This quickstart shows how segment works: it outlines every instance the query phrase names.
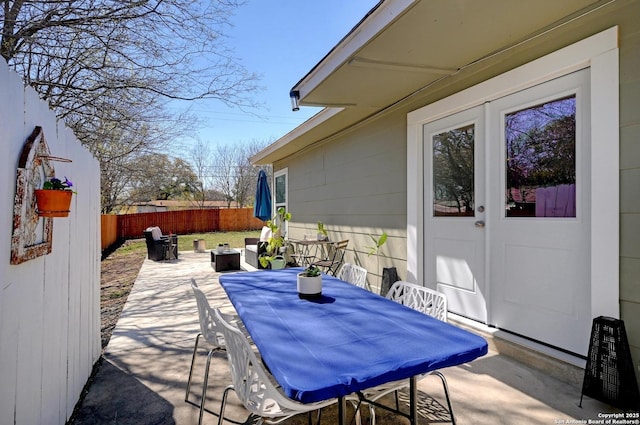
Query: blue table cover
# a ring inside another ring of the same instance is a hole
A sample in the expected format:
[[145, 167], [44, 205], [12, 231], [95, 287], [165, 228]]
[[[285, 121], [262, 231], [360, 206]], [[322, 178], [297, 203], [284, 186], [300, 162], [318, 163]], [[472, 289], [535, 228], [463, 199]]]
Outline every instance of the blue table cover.
[[256, 345], [265, 363], [288, 397], [304, 403], [309, 403], [346, 395], [388, 382], [471, 361], [487, 353], [487, 343], [482, 337], [443, 322], [333, 277], [323, 275], [322, 297], [315, 300], [305, 300], [298, 297], [296, 276], [302, 269], [293, 268], [275, 271], [244, 272], [221, 275], [220, 282]]

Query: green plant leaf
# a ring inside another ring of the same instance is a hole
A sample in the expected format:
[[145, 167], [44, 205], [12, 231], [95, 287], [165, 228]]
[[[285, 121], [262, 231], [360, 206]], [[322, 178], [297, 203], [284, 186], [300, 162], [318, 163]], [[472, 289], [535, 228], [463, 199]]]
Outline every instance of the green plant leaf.
[[373, 235], [369, 235], [372, 240], [374, 244], [374, 246], [370, 246], [364, 247], [368, 249], [369, 249], [368, 254], [369, 256], [375, 253], [376, 255], [378, 254], [381, 247], [385, 243], [387, 239], [387, 235], [384, 231], [381, 236], [379, 238], [375, 238]]

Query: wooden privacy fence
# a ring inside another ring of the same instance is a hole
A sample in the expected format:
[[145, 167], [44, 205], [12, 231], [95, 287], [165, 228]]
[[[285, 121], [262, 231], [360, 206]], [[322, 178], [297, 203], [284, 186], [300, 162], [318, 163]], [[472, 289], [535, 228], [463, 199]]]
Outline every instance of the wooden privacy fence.
[[101, 215], [101, 249], [103, 250], [114, 244], [117, 240], [117, 234], [118, 236], [117, 227], [118, 222], [117, 219], [118, 215]]
[[101, 221], [102, 249], [109, 247], [118, 240], [141, 238], [145, 229], [151, 226], [159, 226], [164, 233], [185, 234], [221, 231], [233, 231], [256, 230], [263, 228], [264, 222], [253, 216], [253, 208], [238, 208], [234, 209], [201, 209], [146, 213], [118, 215], [103, 215]]

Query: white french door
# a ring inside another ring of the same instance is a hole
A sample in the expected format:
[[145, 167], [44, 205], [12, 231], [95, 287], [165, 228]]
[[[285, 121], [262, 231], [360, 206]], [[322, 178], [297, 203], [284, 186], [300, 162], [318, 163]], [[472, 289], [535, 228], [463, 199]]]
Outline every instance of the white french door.
[[492, 141], [488, 147], [490, 163], [489, 181], [496, 182], [487, 194], [492, 207], [489, 216], [492, 242], [489, 247], [491, 278], [491, 324], [575, 353], [587, 354], [591, 322], [590, 251], [590, 173], [589, 70], [585, 69], [491, 102], [489, 110], [489, 134]]
[[589, 70], [585, 69], [423, 125], [422, 130], [424, 161], [424, 273], [427, 284], [445, 293], [452, 312], [579, 354], [586, 354], [591, 321], [590, 252], [590, 185]]
[[447, 297], [449, 310], [481, 322], [487, 322], [487, 306], [485, 276], [486, 259], [484, 222], [485, 218], [484, 134], [485, 130], [483, 106], [479, 106], [427, 124], [423, 128], [425, 169], [432, 172], [425, 172], [425, 226], [424, 245], [426, 261], [425, 268], [426, 280], [432, 288], [443, 292]]

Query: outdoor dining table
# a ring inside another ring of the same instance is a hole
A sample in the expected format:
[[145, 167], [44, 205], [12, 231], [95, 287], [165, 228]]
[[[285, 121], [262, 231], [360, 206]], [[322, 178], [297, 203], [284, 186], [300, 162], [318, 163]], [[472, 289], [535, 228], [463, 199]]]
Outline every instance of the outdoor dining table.
[[296, 283], [301, 267], [280, 270], [223, 274], [219, 279], [230, 300], [260, 353], [263, 361], [289, 398], [305, 403], [337, 398], [340, 425], [346, 422], [345, 396], [379, 385], [407, 378], [410, 383], [410, 412], [408, 416], [412, 424], [417, 423], [416, 376], [435, 370], [469, 362], [487, 353], [487, 342], [479, 336], [406, 307], [371, 292], [330, 276], [323, 275], [322, 297], [310, 300], [299, 298]]

